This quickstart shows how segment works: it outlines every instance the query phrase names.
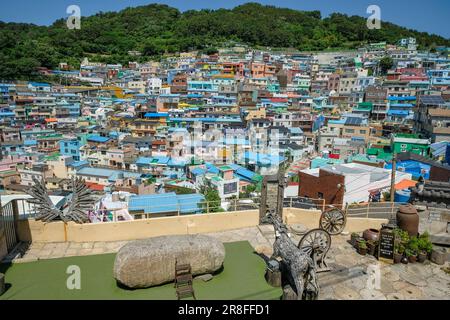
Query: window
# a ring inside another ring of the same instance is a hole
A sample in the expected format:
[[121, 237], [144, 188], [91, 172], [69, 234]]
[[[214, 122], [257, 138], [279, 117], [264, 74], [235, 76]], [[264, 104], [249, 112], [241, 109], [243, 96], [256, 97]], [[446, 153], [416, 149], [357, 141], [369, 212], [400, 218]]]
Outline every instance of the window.
[[237, 183], [235, 182], [232, 183], [224, 184], [223, 188], [224, 192], [224, 194], [228, 194], [235, 193], [237, 190]]
[[318, 194], [318, 198], [321, 199], [322, 199], [324, 198], [324, 194], [321, 192], [316, 193]]

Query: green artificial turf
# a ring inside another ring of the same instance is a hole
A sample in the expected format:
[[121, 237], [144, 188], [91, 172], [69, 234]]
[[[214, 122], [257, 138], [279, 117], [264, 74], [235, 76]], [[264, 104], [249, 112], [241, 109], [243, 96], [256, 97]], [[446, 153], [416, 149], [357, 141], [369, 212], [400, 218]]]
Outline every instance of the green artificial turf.
[[[177, 299], [173, 283], [145, 289], [129, 290], [118, 287], [113, 276], [113, 267], [115, 254], [98, 255], [42, 260], [34, 262], [9, 264], [0, 264], [0, 272], [5, 273], [5, 279], [7, 290], [0, 299], [24, 299], [28, 300], [39, 299], [60, 299], [64, 300], [75, 299], [131, 299], [164, 300]], [[264, 277], [265, 263], [254, 251], [248, 241], [225, 244], [226, 254], [223, 270], [210, 281], [194, 280], [194, 289], [197, 299], [203, 300], [278, 299], [282, 293], [280, 288], [274, 288], [267, 284]], [[65, 272], [70, 265], [79, 265], [81, 272], [81, 290], [67, 290], [66, 282], [70, 275]]]

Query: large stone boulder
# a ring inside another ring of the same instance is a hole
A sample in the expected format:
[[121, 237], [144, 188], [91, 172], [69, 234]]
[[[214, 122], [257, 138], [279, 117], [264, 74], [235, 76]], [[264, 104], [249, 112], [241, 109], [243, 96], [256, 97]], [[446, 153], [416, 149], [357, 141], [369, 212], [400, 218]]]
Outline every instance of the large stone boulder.
[[180, 264], [190, 264], [192, 269], [193, 276], [208, 273], [212, 273], [220, 269], [223, 264], [225, 256], [225, 249], [222, 243], [216, 239], [209, 236], [201, 235], [173, 235], [171, 236], [163, 236], [130, 242], [121, 248], [117, 254], [114, 265], [114, 278], [123, 285], [130, 288], [144, 288], [158, 285], [169, 282], [174, 281], [175, 277], [175, 260]]

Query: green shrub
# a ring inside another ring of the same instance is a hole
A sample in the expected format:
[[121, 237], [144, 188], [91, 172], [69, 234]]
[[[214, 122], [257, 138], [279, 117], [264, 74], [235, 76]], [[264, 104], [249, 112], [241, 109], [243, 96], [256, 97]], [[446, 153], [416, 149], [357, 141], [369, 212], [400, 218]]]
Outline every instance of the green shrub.
[[410, 249], [407, 249], [405, 250], [406, 256], [410, 257], [411, 256], [415, 256], [417, 253]]
[[416, 237], [411, 237], [408, 243], [407, 248], [413, 252], [417, 254], [419, 250], [419, 239]]
[[399, 228], [395, 228], [397, 229], [394, 229], [394, 235], [396, 240], [398, 240], [403, 243], [408, 243], [410, 239], [408, 232], [403, 230]]
[[421, 252], [431, 253], [433, 247], [432, 243], [429, 238], [429, 234], [426, 232], [418, 237], [418, 251]]
[[394, 245], [394, 252], [398, 254], [403, 254], [405, 251], [405, 246], [400, 242], [396, 242]]

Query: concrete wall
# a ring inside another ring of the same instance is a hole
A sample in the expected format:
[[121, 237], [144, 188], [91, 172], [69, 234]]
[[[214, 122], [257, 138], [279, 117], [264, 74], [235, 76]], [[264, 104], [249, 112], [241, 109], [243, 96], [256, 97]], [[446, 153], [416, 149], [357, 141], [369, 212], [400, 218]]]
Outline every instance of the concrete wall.
[[[139, 220], [79, 225], [71, 222], [64, 226], [63, 222], [44, 223], [33, 219], [19, 221], [18, 234], [19, 239], [23, 241], [46, 242], [62, 242], [66, 241], [75, 242], [119, 241], [140, 239], [164, 235], [187, 234], [218, 232], [255, 226], [259, 225], [259, 210], [244, 211], [165, 217]], [[308, 210], [292, 208], [284, 208], [283, 220], [288, 224], [294, 224], [301, 223], [309, 229], [318, 228], [321, 211], [317, 210]], [[388, 221], [384, 219], [351, 218], [347, 220], [346, 232], [362, 231], [368, 228], [380, 228], [381, 224]]]
[[64, 222], [43, 223], [32, 219], [19, 221], [19, 238], [23, 241], [48, 242], [57, 242], [70, 241], [75, 242], [116, 241], [140, 239], [164, 235], [187, 234], [217, 232], [254, 226], [258, 225], [259, 219], [259, 211], [255, 210], [234, 212], [179, 216], [155, 218], [139, 220], [81, 225], [73, 223], [67, 224], [65, 233]]

